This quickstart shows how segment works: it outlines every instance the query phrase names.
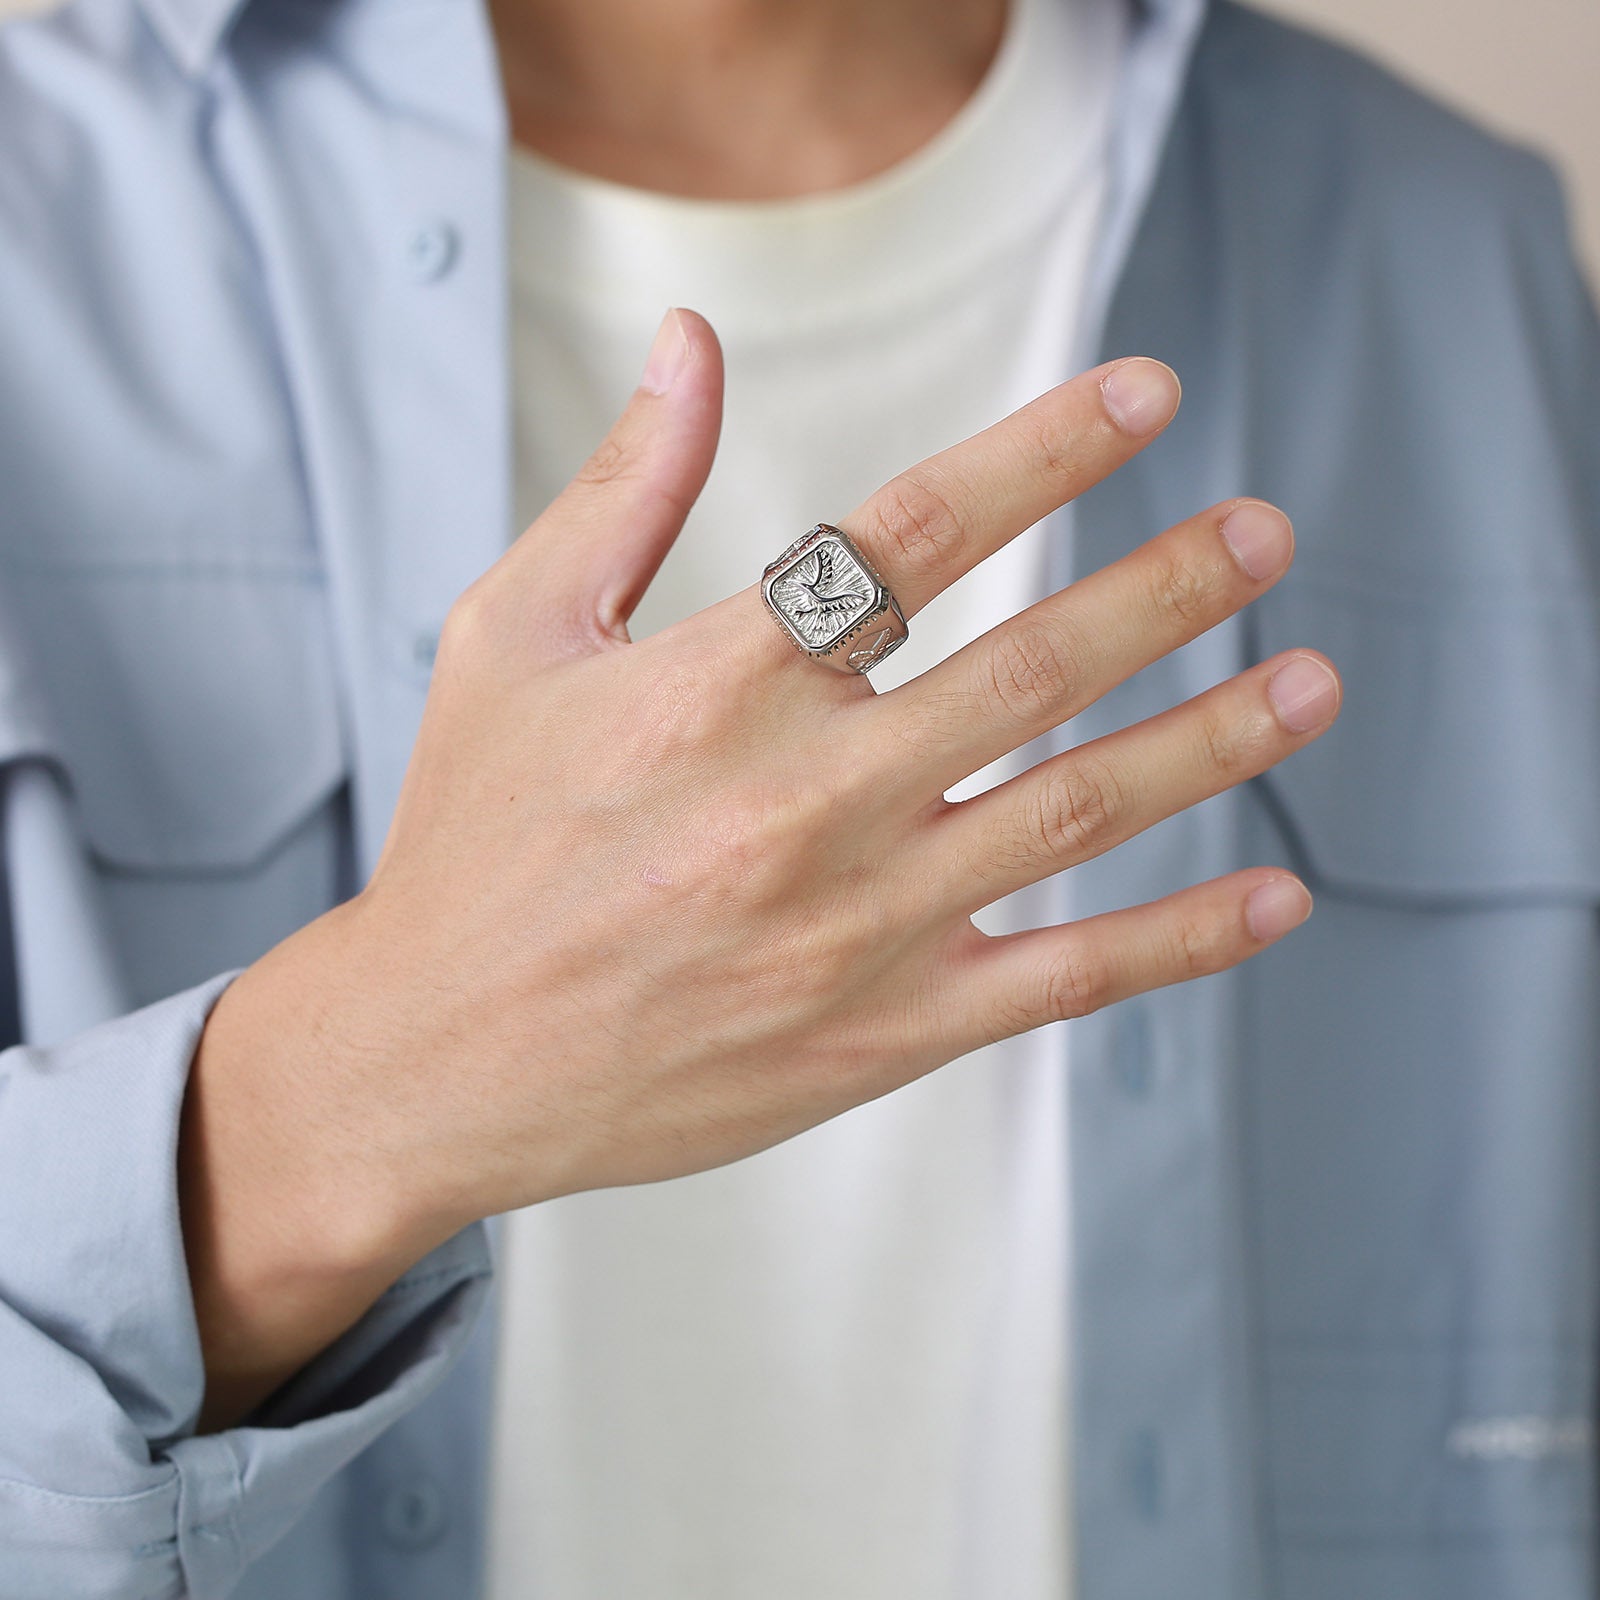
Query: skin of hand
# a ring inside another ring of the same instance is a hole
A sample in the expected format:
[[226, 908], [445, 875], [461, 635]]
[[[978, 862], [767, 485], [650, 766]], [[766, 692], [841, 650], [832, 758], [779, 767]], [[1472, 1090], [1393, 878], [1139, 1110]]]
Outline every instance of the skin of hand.
[[[990, 937], [971, 914], [1020, 886], [1076, 864], [1277, 762], [1317, 736], [1336, 715], [1341, 684], [1327, 660], [1309, 649], [1282, 653], [1158, 716], [1059, 755], [967, 801], [948, 802], [945, 791], [1247, 604], [1281, 576], [1293, 553], [1288, 519], [1256, 499], [1213, 505], [994, 628], [921, 676], [887, 692], [804, 657], [767, 612], [757, 583], [635, 644], [626, 624], [706, 478], [720, 431], [722, 364], [710, 325], [681, 310], [664, 321], [642, 383], [612, 433], [568, 488], [452, 609], [392, 827], [368, 887], [270, 952], [224, 991], [197, 1051], [180, 1154], [186, 1235], [208, 1381], [202, 1427], [233, 1421], [351, 1323], [409, 1265], [470, 1220], [585, 1189], [669, 1179], [748, 1156], [904, 1084], [985, 1043], [1243, 961], [1305, 918], [1310, 895], [1281, 868], [1248, 868], [1146, 904], [1062, 925]], [[957, 577], [1149, 444], [1177, 408], [1178, 380], [1161, 363], [1134, 357], [1092, 368], [974, 437], [897, 476], [842, 521], [911, 616]]]

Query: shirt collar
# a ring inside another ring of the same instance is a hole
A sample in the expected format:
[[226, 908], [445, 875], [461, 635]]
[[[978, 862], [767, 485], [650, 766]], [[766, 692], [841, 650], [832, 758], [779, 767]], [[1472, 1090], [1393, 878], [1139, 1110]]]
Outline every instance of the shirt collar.
[[[168, 49], [188, 73], [199, 74], [210, 64], [235, 20], [250, 0], [142, 0], [144, 10]], [[1146, 22], [1166, 20], [1174, 13], [1188, 10], [1193, 0], [1135, 0], [1136, 9], [1144, 13]], [[1200, 9], [1207, 9], [1210, 0], [1199, 0]], [[325, 0], [330, 6], [337, 0]]]
[[208, 66], [233, 22], [248, 0], [141, 0], [148, 18], [168, 50], [189, 74], [198, 74]]

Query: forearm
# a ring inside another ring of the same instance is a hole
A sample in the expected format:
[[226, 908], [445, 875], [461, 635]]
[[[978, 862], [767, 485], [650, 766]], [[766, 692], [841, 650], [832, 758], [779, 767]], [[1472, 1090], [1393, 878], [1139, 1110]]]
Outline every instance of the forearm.
[[184, 1243], [207, 1377], [198, 1432], [216, 1431], [237, 1422], [353, 1324], [394, 1280], [454, 1230], [456, 1223], [429, 1215], [415, 1188], [405, 1194], [403, 1155], [388, 1148], [350, 1090], [351, 1017], [360, 1013], [355, 997], [330, 990], [329, 976], [350, 966], [352, 910], [342, 906], [283, 943], [234, 981], [213, 1008], [195, 1055], [183, 1108], [179, 1146], [179, 1187]]

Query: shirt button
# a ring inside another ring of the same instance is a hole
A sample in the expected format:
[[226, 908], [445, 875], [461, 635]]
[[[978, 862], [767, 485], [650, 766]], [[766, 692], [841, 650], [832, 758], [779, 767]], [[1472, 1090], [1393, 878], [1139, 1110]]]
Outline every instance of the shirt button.
[[413, 659], [416, 666], [425, 671], [431, 670], [435, 662], [439, 643], [439, 633], [424, 631], [414, 635], [412, 643]]
[[453, 265], [459, 252], [459, 233], [452, 224], [443, 220], [435, 220], [420, 227], [414, 232], [406, 247], [406, 264], [413, 278], [422, 283], [435, 281], [443, 277]]
[[448, 1521], [448, 1514], [443, 1495], [431, 1478], [419, 1477], [388, 1492], [382, 1503], [381, 1524], [384, 1535], [393, 1545], [408, 1549], [421, 1549], [434, 1543], [442, 1534]]
[[1110, 1049], [1111, 1071], [1117, 1084], [1130, 1099], [1143, 1100], [1149, 1097], [1154, 1086], [1156, 1069], [1148, 1004], [1130, 999], [1114, 1009]]

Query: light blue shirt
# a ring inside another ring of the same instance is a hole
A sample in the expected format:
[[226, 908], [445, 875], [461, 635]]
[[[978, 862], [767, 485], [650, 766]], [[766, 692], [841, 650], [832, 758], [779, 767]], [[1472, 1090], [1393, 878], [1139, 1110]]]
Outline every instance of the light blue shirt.
[[[1111, 193], [1070, 372], [1115, 354], [1157, 354], [1183, 375], [1185, 407], [1159, 443], [1077, 503], [1077, 563], [1090, 571], [1196, 507], [1242, 492], [1273, 498], [1296, 520], [1297, 566], [1266, 598], [1118, 688], [1073, 723], [1072, 743], [1157, 712], [1290, 644], [1326, 650], [1346, 679], [1337, 727], [1285, 764], [1074, 870], [1074, 906], [1089, 915], [1252, 863], [1292, 865], [1318, 897], [1310, 924], [1243, 969], [1154, 993], [1071, 1024], [1076, 1517], [1081, 1600], [1586, 1600], [1595, 1593], [1595, 1380], [1600, 1239], [1600, 326], [1574, 263], [1560, 183], [1542, 157], [1484, 133], [1361, 59], [1226, 0], [1142, 0], [1116, 104]], [[0, 1600], [472, 1596], [480, 1581], [489, 1372], [490, 1234], [476, 1224], [430, 1255], [243, 1427], [194, 1437], [203, 1379], [177, 1217], [173, 1160], [187, 1064], [206, 1012], [233, 972], [361, 883], [383, 838], [449, 603], [501, 550], [510, 506], [500, 98], [486, 20], [470, 0], [77, 0], [62, 14], [0, 30], [0, 802], [4, 808], [0, 1026], [29, 1044], [0, 1056]]]

